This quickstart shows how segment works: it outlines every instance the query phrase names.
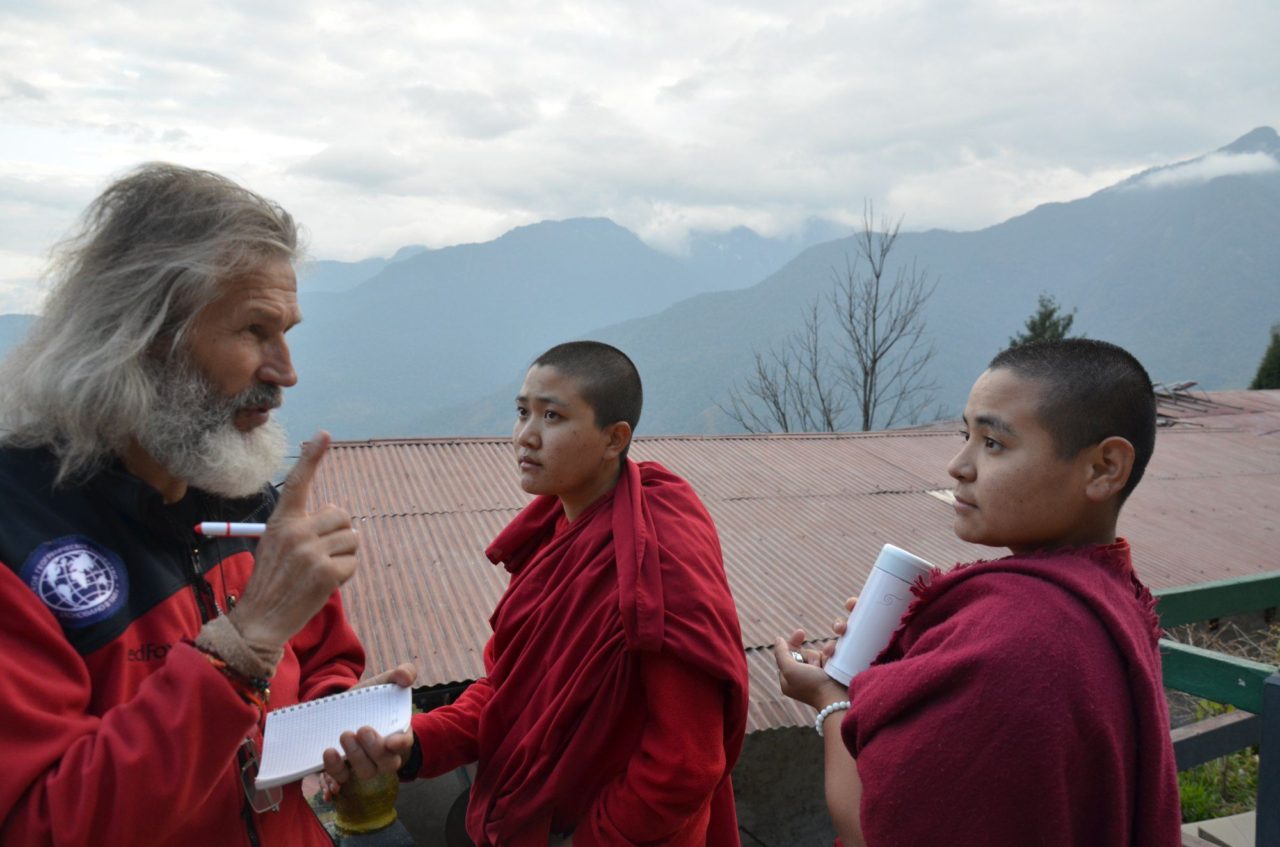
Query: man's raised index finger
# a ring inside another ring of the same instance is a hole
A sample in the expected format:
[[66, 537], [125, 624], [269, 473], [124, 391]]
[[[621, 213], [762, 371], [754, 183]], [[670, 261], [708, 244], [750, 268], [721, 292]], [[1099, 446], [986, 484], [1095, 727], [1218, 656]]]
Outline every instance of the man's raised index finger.
[[275, 511], [279, 513], [304, 513], [309, 492], [317, 468], [322, 458], [328, 451], [331, 439], [329, 433], [322, 430], [302, 445], [301, 455], [287, 476], [281, 489], [280, 498]]

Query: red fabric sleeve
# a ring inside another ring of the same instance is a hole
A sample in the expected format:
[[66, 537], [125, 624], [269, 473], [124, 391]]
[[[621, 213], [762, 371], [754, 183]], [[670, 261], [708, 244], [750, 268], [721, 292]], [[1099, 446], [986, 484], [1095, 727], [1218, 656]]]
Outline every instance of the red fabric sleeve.
[[638, 746], [622, 775], [604, 789], [574, 833], [574, 847], [601, 845], [658, 844], [681, 847], [705, 844], [712, 797], [724, 777], [726, 758], [724, 747], [724, 685], [667, 654], [645, 654], [640, 665], [648, 717]]
[[466, 688], [456, 701], [428, 712], [415, 715], [412, 720], [412, 729], [422, 751], [422, 764], [417, 774], [418, 778], [428, 778], [440, 775], [477, 760], [479, 723], [484, 708], [494, 694], [487, 678], [482, 677]]
[[[478, 760], [478, 740], [480, 719], [485, 707], [494, 695], [494, 690], [487, 677], [481, 677], [468, 686], [454, 703], [413, 716], [411, 727], [422, 752], [422, 763], [417, 775], [420, 779], [434, 777]], [[484, 661], [486, 669], [492, 668], [494, 656], [494, 640], [491, 636], [484, 649]]]
[[163, 666], [145, 680], [133, 698], [98, 717], [90, 713], [90, 678], [81, 658], [66, 641], [57, 622], [10, 569], [0, 565], [0, 750], [5, 750], [5, 767], [0, 770], [0, 844], [135, 845], [142, 831], [153, 844], [174, 840], [191, 808], [199, 806], [224, 775], [240, 743], [257, 723], [258, 710], [242, 701], [229, 682], [194, 649], [179, 642], [168, 654]]
[[307, 701], [349, 689], [357, 683], [364, 668], [365, 654], [361, 643], [346, 619], [339, 593], [335, 591], [321, 609], [289, 642], [298, 659], [299, 666], [298, 701]]

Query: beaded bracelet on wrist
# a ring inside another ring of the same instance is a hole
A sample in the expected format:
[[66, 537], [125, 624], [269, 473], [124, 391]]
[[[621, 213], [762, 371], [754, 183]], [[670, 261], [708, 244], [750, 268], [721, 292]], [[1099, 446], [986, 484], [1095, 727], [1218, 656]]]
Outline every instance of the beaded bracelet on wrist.
[[262, 677], [249, 677], [233, 668], [221, 657], [201, 646], [191, 639], [183, 639], [204, 656], [208, 662], [232, 682], [238, 693], [246, 702], [258, 708], [260, 712], [265, 713], [270, 696], [270, 680]]
[[851, 703], [847, 700], [834, 702], [828, 705], [819, 711], [815, 719], [815, 729], [820, 737], [824, 736], [824, 723], [827, 717], [838, 711], [847, 710], [851, 708]]

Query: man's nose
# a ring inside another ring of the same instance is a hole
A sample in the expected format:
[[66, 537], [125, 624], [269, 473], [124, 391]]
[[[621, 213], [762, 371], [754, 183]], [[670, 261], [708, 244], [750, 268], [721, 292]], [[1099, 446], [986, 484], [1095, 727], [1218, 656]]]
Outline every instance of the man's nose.
[[299, 380], [292, 364], [290, 351], [287, 343], [282, 340], [270, 347], [258, 375], [262, 382], [277, 385], [284, 388], [292, 387]]

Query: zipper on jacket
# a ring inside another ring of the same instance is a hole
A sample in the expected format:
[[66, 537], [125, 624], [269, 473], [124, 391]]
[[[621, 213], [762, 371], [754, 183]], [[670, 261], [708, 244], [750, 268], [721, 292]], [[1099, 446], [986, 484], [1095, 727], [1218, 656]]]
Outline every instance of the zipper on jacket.
[[204, 578], [200, 564], [199, 546], [192, 546], [190, 550], [190, 558], [192, 569], [190, 577], [190, 582], [202, 623], [207, 623], [219, 614], [212, 588]]
[[[202, 623], [206, 623], [221, 614], [213, 588], [204, 577], [200, 559], [200, 548], [197, 544], [192, 546], [190, 552], [192, 569], [191, 584]], [[246, 795], [242, 802], [242, 818], [251, 847], [260, 847], [260, 840], [254, 820], [255, 812], [249, 799]], [[244, 788], [238, 773], [236, 780], [238, 790]]]

